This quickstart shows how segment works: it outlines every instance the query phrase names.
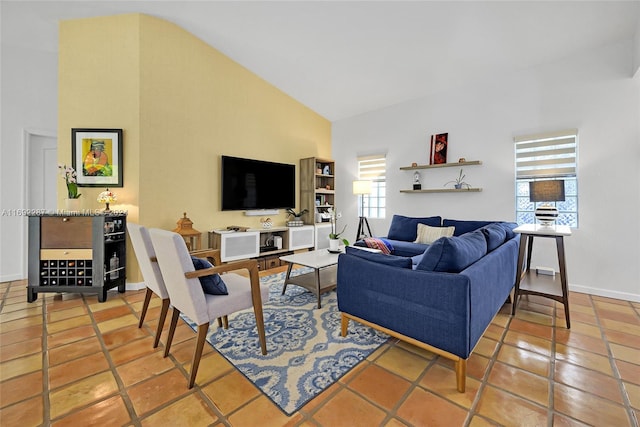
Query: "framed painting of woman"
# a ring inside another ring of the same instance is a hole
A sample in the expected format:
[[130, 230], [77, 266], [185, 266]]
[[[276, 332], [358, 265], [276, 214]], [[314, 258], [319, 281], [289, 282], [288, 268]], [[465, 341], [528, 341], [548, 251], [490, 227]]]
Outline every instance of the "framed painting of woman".
[[72, 133], [72, 164], [77, 173], [77, 186], [94, 187], [123, 187], [123, 129], [85, 129], [73, 128]]

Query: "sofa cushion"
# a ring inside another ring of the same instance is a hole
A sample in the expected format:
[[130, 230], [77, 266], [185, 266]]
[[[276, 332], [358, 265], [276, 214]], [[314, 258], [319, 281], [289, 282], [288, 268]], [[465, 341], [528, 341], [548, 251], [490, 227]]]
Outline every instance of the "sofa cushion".
[[489, 224], [496, 222], [497, 221], [480, 221], [464, 220], [460, 220], [444, 219], [442, 226], [454, 226], [455, 228], [454, 236], [460, 236], [464, 234], [478, 229]]
[[417, 269], [417, 265], [421, 262], [423, 258], [425, 253], [423, 251], [423, 253], [411, 257], [412, 263], [412, 269]]
[[483, 233], [479, 229], [461, 236], [442, 237], [428, 247], [421, 260], [416, 267], [417, 270], [458, 273], [477, 261], [487, 253], [487, 244]]
[[504, 243], [506, 239], [506, 232], [505, 228], [501, 225], [497, 223], [492, 223], [481, 228], [480, 230], [484, 235], [486, 239], [487, 245], [487, 250], [489, 253]]
[[412, 266], [411, 258], [404, 257], [380, 253], [376, 253], [354, 247], [346, 246], [346, 253], [352, 255], [374, 262], [385, 265], [394, 267], [403, 268], [411, 268]]
[[405, 241], [394, 240], [390, 242], [395, 246], [392, 254], [398, 256], [411, 257], [416, 255], [421, 254], [427, 249], [429, 245], [420, 243], [409, 242]]
[[503, 227], [506, 233], [506, 235], [505, 240], [509, 240], [515, 237], [516, 233], [512, 230], [519, 226], [518, 225], [518, 224], [514, 222], [496, 222], [499, 226]]
[[388, 233], [388, 239], [405, 241], [410, 242], [415, 242], [417, 235], [417, 227], [418, 223], [436, 227], [441, 225], [441, 217], [439, 216], [417, 218], [413, 217], [408, 217], [400, 215], [394, 215]]
[[449, 227], [434, 227], [419, 223], [417, 226], [417, 237], [414, 243], [432, 244], [436, 240], [441, 237], [449, 237], [453, 236], [455, 228], [453, 226]]
[[[228, 295], [228, 291], [224, 282], [219, 274], [215, 273], [207, 276], [199, 277], [200, 282], [203, 289], [204, 293], [212, 295]], [[198, 270], [212, 268], [213, 266], [208, 260], [191, 256], [191, 258], [195, 269]]]

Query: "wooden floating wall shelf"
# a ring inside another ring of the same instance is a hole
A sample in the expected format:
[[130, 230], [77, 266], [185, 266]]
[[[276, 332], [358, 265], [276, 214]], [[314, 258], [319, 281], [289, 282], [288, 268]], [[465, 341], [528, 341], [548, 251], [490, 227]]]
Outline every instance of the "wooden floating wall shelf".
[[401, 193], [440, 193], [457, 192], [455, 193], [462, 192], [481, 192], [483, 188], [456, 189], [447, 188], [443, 189], [432, 189], [410, 190], [400, 190]]
[[428, 169], [432, 168], [453, 167], [462, 166], [481, 165], [483, 161], [477, 160], [473, 160], [475, 161], [470, 161], [451, 163], [438, 164], [428, 165], [422, 165], [412, 166], [400, 167], [400, 170], [407, 170]]
[[[477, 160], [469, 161], [450, 163], [427, 165], [418, 165], [414, 166], [400, 167], [400, 170], [411, 170], [428, 169], [448, 167], [461, 167], [466, 166], [481, 165], [483, 161]], [[474, 192], [481, 192], [483, 188], [475, 188], [463, 188], [459, 189], [451, 188], [431, 189], [409, 190], [400, 190], [401, 193], [451, 193]]]

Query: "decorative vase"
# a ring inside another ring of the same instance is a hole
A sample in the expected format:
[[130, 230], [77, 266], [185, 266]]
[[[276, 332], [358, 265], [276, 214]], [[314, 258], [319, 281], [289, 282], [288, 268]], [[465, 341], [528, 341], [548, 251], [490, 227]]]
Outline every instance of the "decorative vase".
[[67, 198], [66, 200], [65, 198], [65, 204], [66, 210], [71, 211], [80, 211], [80, 200], [79, 198], [75, 198], [71, 199]]
[[340, 240], [338, 239], [329, 239], [329, 250], [332, 251], [337, 251], [339, 250], [339, 246]]

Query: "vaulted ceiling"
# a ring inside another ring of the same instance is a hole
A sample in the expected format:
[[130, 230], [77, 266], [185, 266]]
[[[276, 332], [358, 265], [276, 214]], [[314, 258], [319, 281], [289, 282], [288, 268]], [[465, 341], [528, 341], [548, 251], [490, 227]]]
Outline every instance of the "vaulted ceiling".
[[333, 1], [259, 1], [255, 2], [235, 1], [13, 1], [0, 2], [2, 44], [55, 52], [57, 48], [57, 28], [60, 20], [136, 12], [149, 14], [175, 23], [198, 37], [323, 116], [333, 121], [474, 82], [493, 76], [497, 78], [522, 69], [554, 61], [584, 50], [633, 37], [637, 30], [640, 13], [640, 1], [415, 1], [411, 2], [389, 1], [359, 2]]

